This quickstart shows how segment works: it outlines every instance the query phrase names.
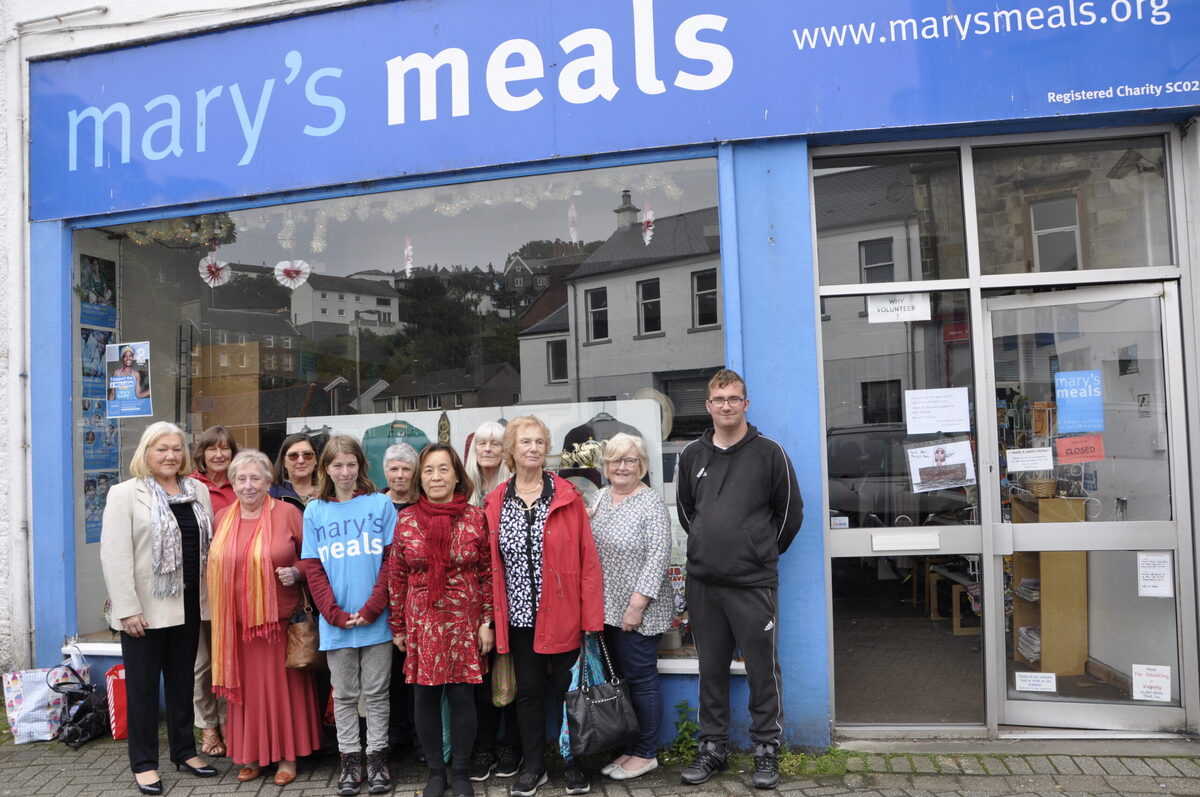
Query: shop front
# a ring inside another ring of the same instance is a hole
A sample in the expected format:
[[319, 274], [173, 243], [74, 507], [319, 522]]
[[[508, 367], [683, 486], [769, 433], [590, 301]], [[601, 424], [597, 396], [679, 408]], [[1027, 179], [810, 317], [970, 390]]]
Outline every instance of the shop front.
[[[875, 3], [801, 10], [782, 3], [487, 3], [451, 0], [367, 4], [84, 54], [61, 54], [29, 64], [31, 447], [37, 660], [54, 660], [68, 637], [108, 645], [97, 547], [106, 487], [122, 479], [143, 428], [170, 419], [192, 437], [217, 424], [274, 459], [286, 434], [358, 436], [377, 475], [387, 445], [446, 440], [465, 454], [480, 424], [536, 413], [551, 428], [551, 464], [588, 496], [603, 486], [597, 444], [625, 431], [647, 441], [651, 485], [673, 509], [677, 453], [707, 427], [705, 383], [723, 365], [746, 375], [754, 423], [789, 450], [806, 501], [805, 526], [781, 564], [781, 650], [789, 741], [819, 749], [835, 734], [998, 735], [1015, 727], [1171, 733], [1195, 729], [1199, 715], [1190, 461], [1196, 448], [1195, 240], [1200, 152], [1188, 126], [1200, 103], [1200, 8], [1151, 2], [976, 11], [883, 21]], [[686, 538], [677, 526], [670, 564], [677, 620], [659, 648], [669, 713], [696, 707], [696, 680], [686, 595]], [[745, 685], [734, 677], [733, 705], [744, 705]]]

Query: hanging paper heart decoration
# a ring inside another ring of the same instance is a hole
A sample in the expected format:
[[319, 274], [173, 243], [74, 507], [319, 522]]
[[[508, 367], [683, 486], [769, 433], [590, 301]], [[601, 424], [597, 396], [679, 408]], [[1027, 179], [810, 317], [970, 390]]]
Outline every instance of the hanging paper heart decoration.
[[309, 264], [302, 260], [290, 260], [277, 263], [274, 269], [276, 279], [282, 285], [293, 290], [306, 282], [311, 271]]
[[205, 283], [214, 288], [225, 284], [232, 278], [231, 270], [227, 262], [217, 260], [211, 253], [200, 260], [198, 269], [201, 277]]
[[642, 234], [644, 245], [649, 246], [653, 237], [654, 231], [654, 213], [650, 206], [649, 202], [645, 202], [642, 214]]

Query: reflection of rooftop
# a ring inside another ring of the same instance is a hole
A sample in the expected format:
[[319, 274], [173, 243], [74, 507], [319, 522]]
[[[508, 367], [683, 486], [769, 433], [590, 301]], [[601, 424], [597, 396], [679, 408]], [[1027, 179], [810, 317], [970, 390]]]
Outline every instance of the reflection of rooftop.
[[315, 290], [336, 291], [386, 297], [396, 297], [397, 293], [390, 285], [376, 280], [357, 279], [319, 274], [310, 274], [307, 283]]
[[569, 318], [568, 305], [564, 303], [545, 318], [520, 333], [521, 336], [569, 332]]
[[572, 280], [616, 272], [639, 267], [717, 254], [720, 250], [717, 208], [711, 207], [655, 219], [652, 240], [648, 246], [644, 243], [641, 223], [628, 224], [620, 227], [566, 279]]
[[203, 322], [208, 326], [215, 329], [242, 332], [258, 335], [282, 335], [299, 336], [298, 332], [289, 321], [286, 316], [279, 313], [260, 311], [207, 308], [204, 314]]
[[448, 369], [413, 375], [404, 375], [392, 380], [388, 387], [377, 394], [375, 399], [382, 399], [394, 396], [422, 396], [455, 392], [465, 392], [480, 388], [507, 370], [516, 376], [517, 372], [507, 363], [495, 363], [471, 367]]
[[911, 166], [908, 162], [891, 165], [842, 170], [814, 176], [814, 187], [816, 227], [818, 231], [865, 224], [904, 217], [915, 210]]

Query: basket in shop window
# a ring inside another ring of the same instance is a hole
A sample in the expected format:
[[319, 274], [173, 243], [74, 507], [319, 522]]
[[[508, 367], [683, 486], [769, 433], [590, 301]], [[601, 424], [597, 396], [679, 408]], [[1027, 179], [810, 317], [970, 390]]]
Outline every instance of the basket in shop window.
[[1034, 478], [1030, 479], [1026, 479], [1023, 483], [1024, 488], [1037, 498], [1050, 498], [1055, 496], [1057, 492], [1058, 480], [1055, 478]]

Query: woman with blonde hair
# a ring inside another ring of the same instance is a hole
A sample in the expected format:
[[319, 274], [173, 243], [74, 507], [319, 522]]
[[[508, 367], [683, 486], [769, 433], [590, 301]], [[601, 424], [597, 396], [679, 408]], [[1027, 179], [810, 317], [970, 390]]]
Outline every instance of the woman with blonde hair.
[[320, 732], [312, 673], [286, 667], [287, 621], [300, 603], [302, 572], [298, 566], [302, 539], [302, 516], [291, 504], [269, 497], [273, 471], [269, 459], [260, 451], [247, 449], [234, 456], [228, 471], [236, 500], [217, 516], [208, 569], [209, 592], [212, 609], [212, 678], [215, 692], [228, 701], [226, 739], [230, 758], [242, 767], [236, 778], [243, 782], [256, 779], [267, 765], [278, 762], [274, 783], [283, 787], [296, 778], [296, 760], [319, 748]]
[[474, 486], [474, 491], [468, 498], [473, 505], [481, 507], [486, 496], [500, 483], [507, 480], [512, 474], [504, 459], [504, 426], [496, 421], [487, 421], [480, 425], [474, 433], [465, 460], [466, 473]]
[[208, 492], [203, 484], [184, 475], [192, 468], [182, 429], [168, 422], [155, 422], [144, 431], [129, 466], [131, 478], [110, 488], [103, 517], [100, 545], [102, 571], [111, 602], [112, 628], [121, 632], [122, 654], [126, 670], [128, 753], [137, 788], [142, 794], [161, 795], [164, 789], [158, 773], [158, 717], [160, 676], [164, 686], [170, 761], [198, 777], [214, 777], [218, 772], [197, 755], [194, 732], [193, 682], [202, 606], [207, 607], [205, 565], [212, 534], [212, 514]]
[[[515, 475], [492, 490], [484, 501], [492, 552], [497, 648], [501, 653], [511, 652], [517, 685], [516, 710], [524, 760], [522, 771], [510, 789], [512, 797], [532, 797], [547, 780], [544, 761], [546, 695], [551, 694], [555, 716], [561, 716], [564, 694], [569, 685], [572, 666], [578, 657], [583, 632], [601, 631], [604, 620], [603, 591], [600, 567], [584, 501], [573, 484], [545, 469], [550, 437], [548, 426], [534, 415], [510, 420], [504, 435], [505, 461]], [[586, 777], [572, 761], [564, 768], [567, 794], [581, 794], [591, 789]]]
[[606, 639], [620, 671], [628, 683], [641, 734], [626, 744], [620, 755], [600, 771], [614, 780], [634, 779], [658, 768], [657, 749], [663, 709], [657, 662], [658, 645], [663, 633], [670, 628], [674, 616], [673, 593], [668, 576], [671, 541], [671, 524], [668, 509], [657, 493], [642, 481], [648, 471], [648, 455], [642, 438], [620, 432], [605, 443], [603, 462], [608, 485], [596, 494], [591, 523], [603, 573]]

